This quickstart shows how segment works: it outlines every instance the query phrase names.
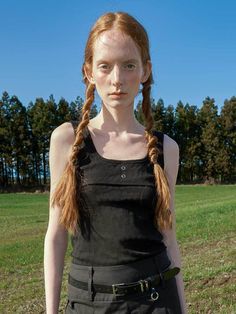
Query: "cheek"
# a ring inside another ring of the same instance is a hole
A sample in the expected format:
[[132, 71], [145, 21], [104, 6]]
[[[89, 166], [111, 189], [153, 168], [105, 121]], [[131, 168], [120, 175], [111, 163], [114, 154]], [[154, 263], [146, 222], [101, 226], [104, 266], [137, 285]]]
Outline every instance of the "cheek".
[[133, 73], [133, 75], [131, 75], [127, 81], [127, 83], [133, 91], [133, 93], [132, 93], [135, 97], [139, 93], [141, 81], [141, 73]]
[[141, 78], [140, 76], [136, 74], [132, 74], [132, 75], [127, 76], [126, 83], [126, 85], [130, 87], [134, 92], [136, 94], [139, 90], [140, 88]]
[[106, 79], [107, 79], [105, 75], [101, 73], [96, 73], [98, 74], [94, 75], [94, 79], [96, 84], [101, 85], [102, 85], [106, 83]]
[[132, 83], [136, 82], [134, 83], [140, 83], [141, 81], [142, 76], [141, 72], [130, 72], [127, 76], [127, 81], [134, 82]]

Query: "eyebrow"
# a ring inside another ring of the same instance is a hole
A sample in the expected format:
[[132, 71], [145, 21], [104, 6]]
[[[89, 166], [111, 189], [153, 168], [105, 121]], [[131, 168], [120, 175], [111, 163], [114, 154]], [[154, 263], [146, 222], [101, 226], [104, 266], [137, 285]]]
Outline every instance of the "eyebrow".
[[[123, 63], [138, 63], [138, 60], [136, 59], [130, 59], [123, 61]], [[108, 61], [104, 59], [101, 59], [97, 61], [96, 64], [107, 63]]]

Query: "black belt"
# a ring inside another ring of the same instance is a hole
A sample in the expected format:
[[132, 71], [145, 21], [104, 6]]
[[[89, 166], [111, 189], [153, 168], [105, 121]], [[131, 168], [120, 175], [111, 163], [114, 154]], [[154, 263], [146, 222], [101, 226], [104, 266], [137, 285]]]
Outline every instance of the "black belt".
[[[123, 296], [129, 294], [149, 291], [151, 287], [156, 286], [162, 281], [160, 280], [168, 280], [172, 278], [177, 274], [179, 273], [180, 269], [181, 268], [175, 267], [171, 269], [169, 269], [166, 271], [140, 280], [136, 282], [127, 283], [123, 283], [108, 285], [93, 284], [94, 292], [107, 293], [112, 293], [116, 295]], [[82, 282], [75, 279], [69, 274], [68, 282], [73, 286], [84, 290], [88, 290], [88, 285], [86, 282]]]

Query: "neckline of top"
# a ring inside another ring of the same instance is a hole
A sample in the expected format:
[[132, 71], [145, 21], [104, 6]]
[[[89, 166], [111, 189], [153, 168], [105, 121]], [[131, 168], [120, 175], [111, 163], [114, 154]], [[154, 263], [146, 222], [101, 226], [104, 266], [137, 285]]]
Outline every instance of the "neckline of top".
[[139, 163], [146, 162], [148, 159], [148, 154], [146, 154], [146, 156], [142, 158], [136, 159], [121, 160], [115, 159], [106, 158], [99, 154], [94, 143], [88, 127], [89, 126], [84, 127], [86, 128], [87, 134], [90, 141], [92, 145], [97, 157], [102, 160], [106, 162], [122, 164], [123, 163]]

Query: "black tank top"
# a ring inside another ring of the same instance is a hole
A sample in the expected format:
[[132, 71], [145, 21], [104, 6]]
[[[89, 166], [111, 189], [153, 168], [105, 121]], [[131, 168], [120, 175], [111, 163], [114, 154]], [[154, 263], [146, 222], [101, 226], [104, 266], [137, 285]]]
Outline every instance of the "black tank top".
[[[148, 156], [141, 159], [131, 160], [115, 160], [104, 158], [97, 152], [89, 131], [87, 127], [84, 130], [84, 142], [80, 150], [78, 158], [79, 167], [79, 171], [83, 178], [82, 189], [79, 200], [84, 208], [81, 212], [81, 225], [76, 236], [71, 236], [72, 252], [73, 262], [83, 265], [105, 266], [112, 265], [124, 264], [152, 256], [161, 252], [166, 249], [162, 234], [154, 227], [154, 211], [157, 197], [153, 171], [153, 166], [149, 161]], [[159, 131], [152, 131], [159, 139], [158, 147], [161, 153], [158, 158], [159, 165], [164, 169], [163, 146], [163, 133]], [[74, 128], [77, 126], [77, 122], [72, 121]]]

